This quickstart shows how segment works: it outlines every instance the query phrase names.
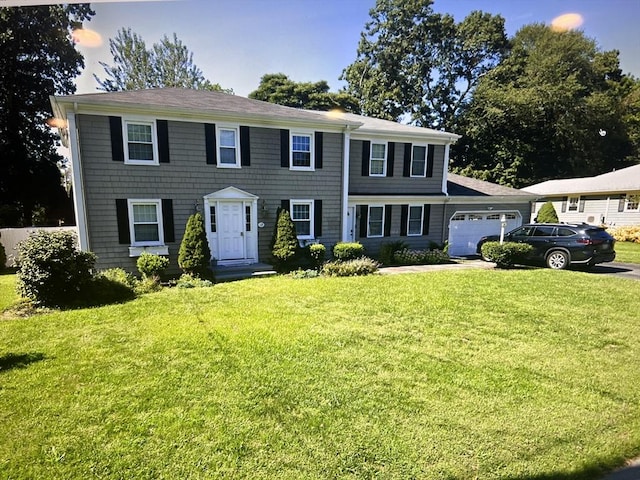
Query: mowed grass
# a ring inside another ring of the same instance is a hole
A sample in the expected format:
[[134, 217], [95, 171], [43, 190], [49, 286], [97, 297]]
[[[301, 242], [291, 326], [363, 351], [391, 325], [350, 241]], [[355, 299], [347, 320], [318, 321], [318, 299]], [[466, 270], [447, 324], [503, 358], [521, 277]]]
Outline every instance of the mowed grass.
[[625, 263], [636, 263], [640, 264], [640, 243], [628, 242], [616, 242], [615, 247], [616, 253], [616, 257], [615, 261]]
[[[640, 452], [640, 295], [635, 281], [591, 275], [583, 272], [525, 269], [502, 271], [474, 270], [357, 278], [321, 278], [302, 280], [277, 277], [222, 284], [208, 289], [169, 289], [121, 305], [44, 314], [25, 319], [2, 318], [0, 329], [0, 478], [26, 479], [105, 478], [150, 479], [203, 478], [283, 479], [368, 478], [401, 479], [594, 479]], [[2, 281], [0, 296], [7, 295], [7, 281]]]

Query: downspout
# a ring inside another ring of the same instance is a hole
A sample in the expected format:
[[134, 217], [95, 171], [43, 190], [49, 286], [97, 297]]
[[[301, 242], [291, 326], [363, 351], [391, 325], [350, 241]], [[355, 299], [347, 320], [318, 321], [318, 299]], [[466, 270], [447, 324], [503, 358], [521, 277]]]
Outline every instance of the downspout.
[[446, 195], [448, 195], [447, 190], [448, 169], [450, 149], [450, 145], [448, 142], [445, 146], [445, 148], [443, 170], [442, 192]]
[[347, 125], [345, 128], [344, 136], [343, 157], [343, 170], [342, 181], [343, 185], [342, 198], [342, 230], [341, 241], [346, 242], [348, 239], [348, 208], [349, 186], [350, 151], [350, 134], [351, 126]]
[[89, 251], [89, 240], [87, 223], [86, 206], [83, 178], [81, 168], [78, 132], [76, 122], [76, 117], [77, 105], [74, 103], [74, 113], [67, 114], [69, 137], [69, 145], [71, 153], [74, 206], [79, 247], [81, 251]]

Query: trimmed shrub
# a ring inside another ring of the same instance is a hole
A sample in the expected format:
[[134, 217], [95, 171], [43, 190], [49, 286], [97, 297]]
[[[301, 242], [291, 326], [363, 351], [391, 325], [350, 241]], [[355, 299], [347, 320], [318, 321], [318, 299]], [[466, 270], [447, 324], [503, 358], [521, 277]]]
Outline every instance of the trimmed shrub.
[[18, 244], [17, 275], [17, 290], [20, 295], [31, 300], [36, 304], [44, 306], [66, 306], [74, 304], [82, 295], [92, 279], [92, 271], [96, 258], [92, 252], [81, 252], [76, 247], [76, 238], [74, 233], [62, 231], [37, 231]]
[[309, 245], [309, 254], [316, 270], [319, 270], [324, 262], [326, 257], [326, 248], [323, 244], [317, 243], [319, 244], [313, 244]]
[[429, 265], [450, 263], [449, 255], [441, 250], [436, 249], [430, 250], [419, 250], [404, 249], [394, 253], [394, 263], [400, 265]]
[[552, 202], [548, 201], [541, 207], [536, 218], [536, 222], [541, 223], [558, 223], [559, 221], [557, 214]]
[[180, 246], [178, 258], [178, 264], [184, 273], [203, 278], [212, 278], [212, 273], [210, 269], [211, 252], [209, 247], [205, 229], [203, 217], [200, 213], [195, 213], [189, 217], [185, 228], [185, 232]]
[[499, 268], [509, 268], [516, 264], [521, 262], [529, 255], [533, 252], [533, 247], [527, 244], [514, 242], [506, 242], [501, 245], [499, 242], [485, 242], [481, 248], [482, 256], [488, 260], [496, 263]]
[[319, 270], [308, 269], [306, 270], [301, 269], [293, 271], [288, 275], [292, 277], [292, 278], [299, 279], [315, 278], [319, 276], [321, 274], [317, 271]]
[[385, 265], [394, 265], [395, 263], [394, 255], [399, 251], [407, 249], [408, 245], [402, 240], [396, 240], [398, 241], [387, 242], [382, 244], [380, 250], [379, 256], [379, 260]]
[[334, 261], [325, 263], [322, 269], [322, 274], [328, 276], [340, 277], [353, 276], [362, 276], [372, 274], [378, 271], [379, 265], [375, 260], [367, 257], [360, 257], [360, 258], [344, 261]]
[[608, 231], [608, 233], [614, 237], [616, 241], [623, 242], [629, 242], [640, 243], [640, 225], [635, 226], [626, 226], [618, 227]]
[[210, 281], [197, 276], [185, 273], [180, 276], [176, 283], [176, 287], [181, 288], [195, 288], [210, 287], [214, 284]]
[[297, 255], [299, 251], [299, 246], [294, 224], [287, 210], [281, 209], [278, 218], [275, 229], [274, 241], [272, 250], [272, 254], [274, 258], [274, 265], [279, 272], [286, 272], [292, 269]]
[[333, 256], [335, 260], [344, 261], [354, 260], [365, 256], [365, 249], [363, 245], [358, 242], [338, 242], [333, 248]]
[[138, 258], [136, 264], [137, 268], [142, 275], [143, 280], [150, 278], [157, 282], [159, 282], [161, 276], [169, 265], [169, 259], [159, 255], [143, 252]]

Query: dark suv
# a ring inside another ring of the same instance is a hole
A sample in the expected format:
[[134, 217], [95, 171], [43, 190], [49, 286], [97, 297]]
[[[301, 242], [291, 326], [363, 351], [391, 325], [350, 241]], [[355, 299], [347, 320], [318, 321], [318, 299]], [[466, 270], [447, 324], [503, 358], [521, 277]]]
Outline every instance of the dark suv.
[[[572, 264], [591, 266], [599, 263], [610, 262], [616, 258], [614, 248], [615, 240], [604, 228], [587, 224], [545, 224], [528, 224], [517, 228], [504, 235], [504, 241], [526, 243], [534, 248], [532, 254], [526, 259], [528, 263], [546, 264], [550, 269], [563, 269]], [[481, 237], [477, 244], [477, 253], [481, 255], [481, 246], [488, 241], [499, 241], [499, 235]]]

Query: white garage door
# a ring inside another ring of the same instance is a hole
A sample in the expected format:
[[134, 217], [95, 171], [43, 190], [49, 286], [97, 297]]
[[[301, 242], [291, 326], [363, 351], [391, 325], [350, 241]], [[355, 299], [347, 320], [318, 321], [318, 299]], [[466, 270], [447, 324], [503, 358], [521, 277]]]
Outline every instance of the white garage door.
[[476, 255], [476, 250], [477, 242], [481, 237], [489, 235], [499, 235], [501, 228], [501, 216], [505, 215], [507, 223], [505, 230], [506, 233], [522, 224], [520, 212], [500, 212], [480, 211], [478, 212], [457, 212], [452, 216], [449, 226], [449, 255], [453, 256]]

